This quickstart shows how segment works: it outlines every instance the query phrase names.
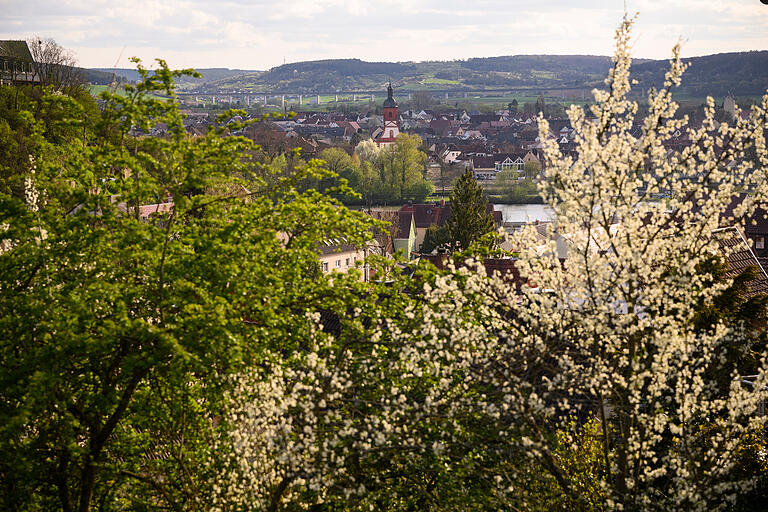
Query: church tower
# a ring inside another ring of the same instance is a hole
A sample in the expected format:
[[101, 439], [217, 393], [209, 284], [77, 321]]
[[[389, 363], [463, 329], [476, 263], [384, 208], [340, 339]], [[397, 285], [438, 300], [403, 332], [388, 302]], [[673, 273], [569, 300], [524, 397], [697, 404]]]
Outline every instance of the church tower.
[[375, 139], [379, 146], [384, 146], [392, 144], [400, 133], [398, 118], [398, 106], [393, 97], [393, 90], [390, 82], [387, 89], [388, 95], [387, 99], [383, 102], [383, 110], [384, 124], [383, 129], [379, 136]]

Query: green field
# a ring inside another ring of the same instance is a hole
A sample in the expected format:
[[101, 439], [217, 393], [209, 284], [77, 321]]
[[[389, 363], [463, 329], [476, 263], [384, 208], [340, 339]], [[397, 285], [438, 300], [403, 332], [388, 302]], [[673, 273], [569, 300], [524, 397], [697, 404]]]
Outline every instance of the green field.
[[[98, 97], [103, 91], [109, 91], [117, 94], [125, 97], [126, 93], [122, 87], [113, 88], [109, 86], [103, 85], [90, 85], [89, 88], [90, 95]], [[163, 97], [155, 95], [149, 95], [152, 97], [159, 99], [163, 99]]]
[[121, 88], [113, 88], [109, 86], [103, 85], [90, 85], [90, 94], [94, 96], [98, 96], [102, 92], [109, 90], [109, 91], [114, 92], [121, 95], [125, 95], [125, 91]]
[[423, 79], [420, 83], [425, 84], [451, 85], [459, 85], [461, 82], [458, 80], [442, 79], [432, 77]]

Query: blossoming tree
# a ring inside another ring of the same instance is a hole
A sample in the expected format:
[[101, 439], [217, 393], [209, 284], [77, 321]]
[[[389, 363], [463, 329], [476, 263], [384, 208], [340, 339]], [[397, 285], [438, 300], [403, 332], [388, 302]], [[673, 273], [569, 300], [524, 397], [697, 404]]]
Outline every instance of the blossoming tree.
[[[616, 33], [615, 64], [589, 112], [573, 105], [568, 112], [578, 145], [578, 158], [562, 156], [543, 119], [539, 126], [548, 168], [539, 191], [557, 215], [549, 229], [568, 239], [568, 257], [561, 264], [553, 241], [542, 248], [532, 227], [510, 237], [518, 252], [517, 268], [527, 281], [521, 289], [468, 260], [464, 267], [443, 273], [418, 272], [410, 284], [398, 281], [377, 299], [380, 308], [351, 310], [338, 330], [308, 313], [308, 340], [303, 349], [274, 359], [281, 362], [241, 374], [225, 419], [230, 433], [222, 439], [217, 505], [222, 510], [322, 507], [324, 503], [375, 509], [464, 509], [471, 503], [510, 509], [534, 509], [540, 504], [620, 510], [721, 509], [749, 490], [756, 476], [737, 470], [748, 437], [760, 432], [764, 419], [756, 413], [766, 390], [765, 355], [761, 354], [753, 387], [742, 385], [738, 367], [724, 355], [726, 349], [750, 338], [750, 325], [720, 320], [704, 327], [696, 320], [702, 304], [715, 302], [732, 283], [726, 279], [713, 280], [705, 264], [720, 250], [717, 232], [721, 216], [736, 192], [749, 192], [735, 214], [747, 214], [768, 197], [766, 145], [768, 96], [732, 124], [715, 122], [713, 100], [708, 98], [706, 118], [699, 128], [687, 128], [687, 118], [676, 118], [672, 92], [685, 70], [676, 46], [663, 87], [648, 93], [649, 114], [640, 120], [631, 93], [629, 45], [632, 19], [625, 19]], [[692, 146], [670, 156], [663, 144], [675, 131], [687, 129]], [[731, 376], [728, 386], [717, 385], [709, 378], [714, 370]]]

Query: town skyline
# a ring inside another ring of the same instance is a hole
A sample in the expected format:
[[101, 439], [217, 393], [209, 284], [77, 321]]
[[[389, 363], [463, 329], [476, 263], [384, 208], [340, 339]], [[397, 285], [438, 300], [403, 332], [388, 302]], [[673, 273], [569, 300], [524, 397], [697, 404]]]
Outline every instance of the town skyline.
[[280, 3], [272, 1], [244, 2], [236, 0], [209, 5], [195, 0], [144, 0], [120, 4], [111, 0], [92, 2], [69, 0], [65, 2], [0, 0], [0, 5], [8, 13], [0, 39], [26, 39], [37, 36], [52, 38], [74, 53], [82, 67], [132, 67], [128, 59], [134, 55], [151, 65], [155, 58], [163, 58], [173, 67], [220, 68], [265, 70], [288, 62], [352, 58], [375, 62], [435, 61], [510, 55], [611, 55], [614, 31], [625, 10], [630, 13], [639, 12], [632, 52], [638, 58], [665, 59], [675, 43], [682, 40], [682, 56], [687, 57], [730, 52], [768, 49], [768, 7], [757, 1], [702, 1], [677, 0], [661, 4], [647, 0], [583, 2], [578, 8], [560, 0], [545, 7], [530, 1], [510, 2], [487, 0], [471, 3], [428, 0], [413, 2], [398, 0], [370, 5], [358, 0], [331, 0], [321, 4], [304, 0]]

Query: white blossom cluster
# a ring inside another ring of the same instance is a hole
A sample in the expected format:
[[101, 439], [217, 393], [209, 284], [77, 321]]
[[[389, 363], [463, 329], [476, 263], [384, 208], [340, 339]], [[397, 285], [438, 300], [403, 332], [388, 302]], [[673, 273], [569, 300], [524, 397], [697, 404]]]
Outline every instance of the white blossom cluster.
[[35, 158], [30, 154], [30, 175], [25, 178], [24, 183], [25, 201], [29, 210], [35, 212], [39, 211], [39, 205], [40, 195], [39, 191], [34, 184], [34, 179], [36, 168]]
[[[578, 158], [562, 157], [543, 120], [540, 125], [548, 166], [540, 190], [557, 216], [550, 230], [569, 239], [568, 259], [561, 264], [553, 242], [542, 250], [533, 228], [514, 234], [511, 241], [519, 250], [518, 269], [529, 281], [520, 292], [502, 278], [490, 277], [473, 261], [425, 286], [421, 300], [412, 300], [398, 320], [379, 317], [372, 327], [359, 326], [360, 338], [338, 339], [313, 327], [308, 331], [306, 349], [289, 354], [276, 354], [257, 371], [240, 377], [228, 418], [230, 457], [218, 483], [219, 510], [276, 510], [286, 503], [301, 507], [337, 497], [364, 500], [370, 486], [388, 485], [375, 469], [383, 459], [405, 456], [403, 464], [432, 457], [454, 460], [474, 449], [496, 456], [494, 465], [477, 466], [478, 478], [486, 478], [500, 501], [515, 495], [515, 474], [530, 460], [549, 472], [565, 494], [581, 499], [553, 455], [552, 432], [563, 432], [573, 414], [601, 420], [604, 457], [601, 479], [609, 509], [718, 510], [754, 483], [733, 472], [743, 435], [760, 430], [764, 420], [756, 411], [766, 396], [765, 353], [753, 387], [744, 387], [733, 369], [725, 387], [711, 377], [725, 362], [725, 350], [745, 340], [749, 326], [720, 323], [705, 331], [695, 327], [697, 305], [710, 303], [730, 282], [713, 283], [701, 267], [719, 248], [712, 234], [735, 193], [750, 192], [735, 214], [747, 214], [768, 197], [768, 158], [763, 131], [768, 129], [768, 95], [744, 117], [729, 123], [715, 123], [713, 99], [708, 99], [706, 118], [699, 128], [689, 129], [690, 147], [670, 157], [662, 142], [689, 124], [686, 118], [676, 119], [671, 93], [684, 71], [677, 46], [663, 88], [648, 93], [649, 111], [637, 136], [632, 135], [639, 105], [630, 99], [630, 19], [617, 30], [615, 65], [589, 114], [574, 106], [568, 112], [579, 147]], [[664, 192], [670, 197], [661, 205], [650, 198]], [[744, 158], [751, 145], [758, 161]], [[319, 319], [309, 316], [309, 325], [318, 326]]]

